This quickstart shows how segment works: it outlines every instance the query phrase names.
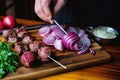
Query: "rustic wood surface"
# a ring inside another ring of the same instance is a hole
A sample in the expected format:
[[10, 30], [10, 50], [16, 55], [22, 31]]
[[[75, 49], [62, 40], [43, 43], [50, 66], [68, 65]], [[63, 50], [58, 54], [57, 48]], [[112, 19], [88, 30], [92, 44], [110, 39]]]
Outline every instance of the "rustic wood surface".
[[[95, 66], [92, 66], [88, 64], [87, 67], [88, 66], [90, 67], [83, 68], [81, 67], [85, 67], [87, 65], [84, 65], [77, 67], [77, 69], [73, 66], [79, 65], [81, 64], [78, 64], [74, 65], [74, 63], [68, 66], [69, 67], [71, 68], [67, 68], [70, 70], [71, 69], [73, 70], [69, 72], [65, 71], [65, 73], [58, 74], [50, 76], [44, 77], [49, 73], [53, 74], [51, 72], [47, 72], [49, 71], [47, 70], [46, 69], [44, 73], [40, 73], [38, 72], [39, 75], [35, 76], [32, 76], [33, 74], [35, 75], [37, 74], [37, 72], [34, 74], [34, 73], [30, 75], [29, 76], [28, 78], [32, 79], [33, 78], [38, 77], [42, 74], [44, 78], [38, 78], [38, 80], [119, 80], [120, 78], [120, 58], [119, 60], [120, 56], [120, 45], [119, 40], [116, 40], [115, 42], [109, 45], [104, 45], [99, 46], [96, 42], [92, 42], [95, 43], [92, 45], [98, 46], [94, 48], [98, 51], [97, 55], [101, 55], [102, 56], [98, 57], [95, 58], [99, 60], [103, 55], [103, 57], [102, 61], [98, 62], [99, 63], [91, 64]], [[19, 24], [28, 25], [44, 24], [44, 22], [33, 21], [20, 19], [17, 19], [17, 21]], [[49, 70], [53, 71], [59, 71], [64, 72], [62, 68], [57, 65], [54, 65], [59, 67], [51, 69]], [[111, 55], [112, 59], [111, 61], [103, 64], [104, 60], [106, 61], [110, 59], [110, 55]], [[83, 60], [83, 64], [84, 64], [84, 60], [85, 62], [86, 63], [90, 63], [88, 62], [84, 59], [81, 56], [81, 60]], [[83, 56], [85, 57], [87, 55], [91, 59], [92, 56], [88, 54], [87, 54]], [[67, 64], [70, 62], [65, 62], [65, 64]], [[24, 76], [19, 76], [21, 77], [25, 77], [27, 74]], [[24, 70], [24, 67], [20, 68]], [[94, 63], [95, 61], [93, 60], [92, 62]], [[51, 64], [54, 64], [52, 61]], [[102, 52], [102, 53], [100, 52], [101, 50]], [[27, 78], [25, 79], [29, 80]], [[29, 68], [28, 71], [29, 73]], [[102, 46], [102, 48], [100, 47]], [[106, 54], [104, 54], [105, 52]], [[108, 52], [109, 54], [107, 54]], [[76, 57], [78, 57], [77, 55]], [[46, 63], [45, 65], [47, 65]], [[31, 70], [32, 72], [32, 69]]]

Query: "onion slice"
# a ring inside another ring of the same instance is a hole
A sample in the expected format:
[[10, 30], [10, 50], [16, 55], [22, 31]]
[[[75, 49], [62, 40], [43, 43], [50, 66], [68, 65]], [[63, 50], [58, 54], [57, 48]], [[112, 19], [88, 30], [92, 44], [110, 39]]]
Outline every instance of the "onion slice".
[[63, 51], [64, 48], [62, 44], [62, 40], [60, 40], [56, 39], [53, 45], [54, 45], [55, 48], [60, 51]]
[[80, 29], [78, 31], [78, 35], [80, 38], [84, 36], [85, 32], [84, 30]]
[[45, 26], [45, 27], [40, 28], [38, 32], [39, 36], [43, 37], [49, 34], [51, 31], [49, 26]]
[[77, 36], [78, 35], [73, 32], [68, 32], [62, 39], [62, 43], [65, 48], [69, 49], [74, 50], [73, 46], [76, 44], [79, 39], [79, 37]]
[[89, 50], [89, 48], [88, 47], [84, 47], [84, 49], [77, 52], [79, 53], [76, 54], [84, 54], [88, 52]]
[[61, 30], [58, 28], [57, 28], [53, 30], [52, 33], [55, 37], [55, 38], [60, 39], [66, 34]]
[[91, 43], [90, 39], [89, 39], [87, 34], [84, 35], [84, 36], [80, 38], [80, 41], [84, 44], [82, 45], [87, 45], [85, 46], [90, 47]]
[[68, 32], [73, 32], [77, 34], [78, 34], [78, 30], [74, 27], [70, 26], [71, 27], [67, 27], [69, 28], [65, 31]]
[[48, 35], [43, 37], [42, 40], [46, 45], [53, 45], [53, 43], [54, 43], [56, 38], [51, 34]]

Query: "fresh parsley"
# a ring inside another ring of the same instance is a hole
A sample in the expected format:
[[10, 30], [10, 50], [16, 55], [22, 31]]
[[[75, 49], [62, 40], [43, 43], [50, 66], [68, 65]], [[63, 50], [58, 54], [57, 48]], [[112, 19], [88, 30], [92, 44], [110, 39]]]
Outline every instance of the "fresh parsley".
[[10, 73], [15, 71], [18, 65], [18, 57], [14, 52], [13, 50], [12, 52], [12, 50], [8, 44], [4, 42], [0, 42], [0, 78], [3, 78], [5, 75], [6, 74]]

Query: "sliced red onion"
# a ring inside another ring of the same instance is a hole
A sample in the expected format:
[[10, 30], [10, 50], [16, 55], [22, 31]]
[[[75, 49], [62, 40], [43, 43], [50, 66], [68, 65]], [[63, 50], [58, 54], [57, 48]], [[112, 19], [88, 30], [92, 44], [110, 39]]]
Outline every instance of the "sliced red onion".
[[74, 32], [70, 32], [66, 34], [62, 39], [62, 43], [65, 48], [70, 49], [75, 49], [73, 48], [72, 48], [78, 40], [79, 39], [77, 35], [77, 34], [74, 33]]
[[[61, 29], [57, 26], [59, 25], [53, 24], [55, 25], [50, 25], [50, 29], [53, 31], [55, 29]], [[61, 25], [61, 26], [64, 30], [66, 27], [66, 25]]]
[[64, 48], [62, 44], [62, 40], [60, 40], [56, 39], [53, 45], [54, 45], [55, 48], [60, 51], [63, 51]]
[[96, 52], [94, 50], [90, 49], [89, 48], [90, 54], [95, 55]]
[[90, 39], [89, 39], [87, 34], [84, 34], [84, 36], [80, 38], [80, 41], [84, 44], [82, 45], [87, 45], [85, 46], [90, 47], [91, 43]]
[[85, 32], [84, 30], [80, 29], [78, 31], [78, 35], [80, 38], [84, 36]]
[[67, 27], [69, 28], [65, 31], [68, 32], [73, 32], [77, 34], [78, 34], [78, 30], [74, 27], [70, 26], [71, 27]]
[[47, 35], [51, 32], [50, 27], [46, 26], [41, 28], [40, 28], [38, 32], [39, 36], [43, 37]]
[[78, 37], [75, 37], [75, 36], [71, 38], [67, 41], [68, 43], [67, 47], [72, 50], [74, 50], [73, 46], [77, 43], [78, 39]]
[[76, 42], [73, 46], [73, 50], [79, 51], [78, 50], [78, 44]]
[[84, 47], [84, 49], [77, 52], [77, 54], [84, 54], [88, 52], [89, 50], [89, 48], [88, 47]]
[[52, 33], [55, 37], [55, 38], [60, 39], [66, 34], [61, 30], [58, 28], [57, 28], [53, 30]]
[[58, 29], [60, 28], [56, 25], [50, 25], [50, 28], [52, 31], [56, 29]]
[[43, 37], [42, 40], [46, 45], [53, 45], [56, 39], [52, 34], [48, 34], [48, 35]]

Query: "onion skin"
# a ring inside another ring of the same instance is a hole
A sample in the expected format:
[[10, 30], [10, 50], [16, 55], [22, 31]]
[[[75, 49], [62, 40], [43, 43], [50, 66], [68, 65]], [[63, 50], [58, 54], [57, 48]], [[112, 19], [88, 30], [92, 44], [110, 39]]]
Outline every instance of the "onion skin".
[[3, 23], [5, 27], [10, 29], [14, 28], [16, 24], [16, 20], [14, 16], [6, 16], [4, 20], [3, 19]]

